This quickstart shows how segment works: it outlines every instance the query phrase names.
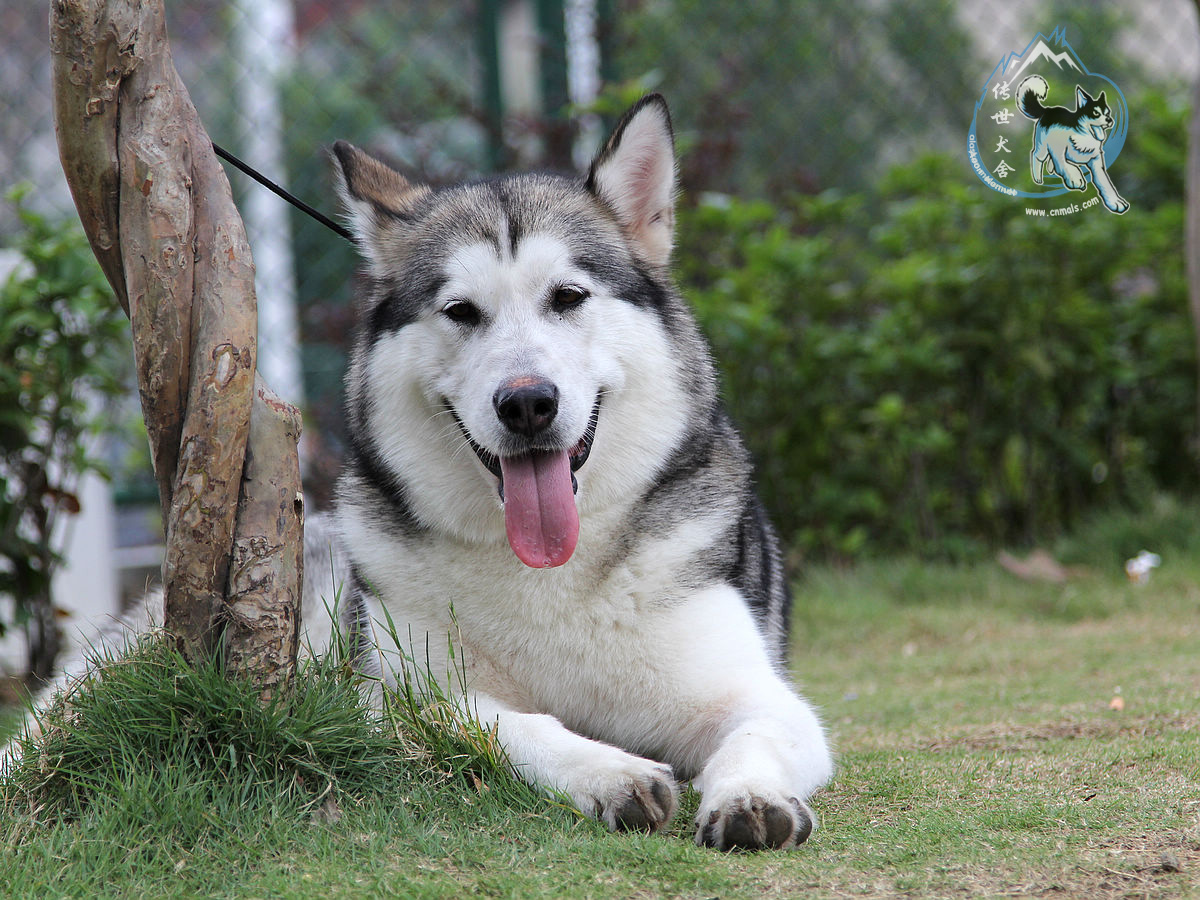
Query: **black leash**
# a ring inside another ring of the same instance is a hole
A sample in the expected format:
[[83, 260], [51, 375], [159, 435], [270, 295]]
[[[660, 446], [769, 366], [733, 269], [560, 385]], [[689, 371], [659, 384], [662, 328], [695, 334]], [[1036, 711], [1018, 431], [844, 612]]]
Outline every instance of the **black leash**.
[[266, 177], [214, 142], [212, 145], [215, 152], [219, 157], [227, 161], [260, 184], [350, 242], [355, 243], [355, 238], [349, 230], [329, 218]]

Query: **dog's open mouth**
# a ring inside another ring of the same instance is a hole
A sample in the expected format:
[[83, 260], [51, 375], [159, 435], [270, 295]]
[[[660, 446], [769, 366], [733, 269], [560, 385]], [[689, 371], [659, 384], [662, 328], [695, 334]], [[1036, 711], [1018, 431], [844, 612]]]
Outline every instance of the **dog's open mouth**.
[[564, 565], [572, 556], [578, 540], [579, 520], [574, 498], [579, 486], [574, 474], [588, 460], [597, 427], [600, 403], [598, 397], [584, 434], [577, 443], [566, 449], [533, 449], [516, 455], [499, 457], [482, 448], [473, 438], [452, 407], [451, 412], [472, 449], [485, 467], [498, 479], [498, 489], [504, 508], [506, 532], [512, 550], [523, 563], [533, 568], [546, 568]]

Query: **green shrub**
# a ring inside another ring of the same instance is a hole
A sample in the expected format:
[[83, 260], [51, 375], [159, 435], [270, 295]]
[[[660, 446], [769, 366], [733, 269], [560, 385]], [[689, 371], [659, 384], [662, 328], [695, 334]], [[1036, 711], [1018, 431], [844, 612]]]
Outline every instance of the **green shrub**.
[[112, 426], [104, 411], [104, 400], [124, 392], [124, 377], [131, 367], [125, 321], [77, 222], [52, 222], [21, 205], [23, 192], [16, 191], [9, 198], [17, 204], [22, 228], [8, 248], [16, 264], [0, 284], [0, 425], [0, 594], [15, 598], [17, 623], [29, 631], [30, 671], [44, 678], [50, 671], [57, 648], [57, 631], [50, 599], [51, 579], [60, 560], [54, 544], [61, 536], [56, 526], [60, 516], [80, 511], [74, 488], [82, 474], [103, 469], [90, 438]]
[[1187, 303], [1182, 241], [1183, 112], [1149, 97], [1136, 108], [1147, 111], [1127, 152], [1135, 161], [1121, 187], [1135, 204], [1123, 217], [1097, 209], [1062, 218], [1029, 218], [1020, 203], [984, 188], [958, 158], [931, 156], [892, 169], [869, 195], [800, 197], [777, 205], [710, 197], [681, 212], [680, 276], [723, 363], [727, 398], [760, 464], [761, 492], [793, 546], [803, 551], [852, 557], [868, 547], [958, 555], [1000, 542], [1030, 542], [1052, 537], [1096, 505], [1148, 497], [1158, 488], [1185, 491], [1196, 488], [1195, 458], [1188, 450], [1195, 419], [1195, 350]]

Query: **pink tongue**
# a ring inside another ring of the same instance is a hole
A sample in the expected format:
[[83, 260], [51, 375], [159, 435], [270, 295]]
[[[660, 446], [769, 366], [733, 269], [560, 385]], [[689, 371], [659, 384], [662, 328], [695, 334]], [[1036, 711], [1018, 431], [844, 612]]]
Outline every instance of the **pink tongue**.
[[520, 560], [528, 566], [538, 568], [556, 567], [566, 563], [573, 553], [578, 539], [579, 521], [574, 499], [569, 456], [565, 451], [555, 452], [535, 451], [522, 456], [500, 459], [503, 485], [506, 532], [511, 548]]

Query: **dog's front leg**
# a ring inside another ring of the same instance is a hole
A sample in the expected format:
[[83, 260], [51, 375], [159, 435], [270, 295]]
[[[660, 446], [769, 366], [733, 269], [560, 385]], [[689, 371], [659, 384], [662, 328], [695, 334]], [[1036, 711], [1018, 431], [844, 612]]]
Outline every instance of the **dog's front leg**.
[[581, 812], [602, 821], [612, 830], [659, 830], [674, 816], [678, 802], [678, 787], [671, 768], [667, 765], [633, 755], [616, 747], [584, 737], [569, 730], [556, 718], [550, 715], [516, 712], [484, 695], [475, 695], [471, 700], [479, 722], [495, 726], [500, 743], [517, 775], [527, 782], [542, 789], [563, 792]]
[[692, 783], [703, 795], [695, 821], [697, 843], [722, 849], [790, 848], [806, 841], [817, 820], [806, 802], [831, 779], [835, 767], [825, 734], [815, 710], [789, 686], [768, 657], [768, 647], [745, 599], [731, 586], [720, 586], [695, 594], [688, 603], [677, 606], [664, 632], [675, 636], [679, 665], [675, 691], [686, 698], [678, 707], [692, 716], [675, 734], [680, 741], [674, 761], [681, 770], [696, 773]]
[[1121, 197], [1106, 170], [1102, 156], [1097, 156], [1088, 162], [1088, 167], [1092, 174], [1092, 179], [1105, 206], [1111, 211], [1121, 215], [1129, 209], [1129, 203]]
[[832, 777], [832, 762], [819, 721], [810, 707], [777, 679], [728, 719], [726, 731], [694, 783], [703, 796], [696, 818], [696, 843], [724, 850], [735, 849], [791, 848], [805, 841], [816, 825], [816, 817], [805, 801]]

